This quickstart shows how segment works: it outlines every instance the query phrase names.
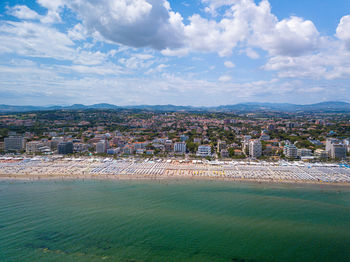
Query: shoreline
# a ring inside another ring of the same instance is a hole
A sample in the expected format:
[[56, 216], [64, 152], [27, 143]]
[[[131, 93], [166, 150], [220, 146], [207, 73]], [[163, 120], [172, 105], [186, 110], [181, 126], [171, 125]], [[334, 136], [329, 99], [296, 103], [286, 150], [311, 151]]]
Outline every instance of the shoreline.
[[300, 180], [285, 180], [263, 179], [249, 179], [226, 177], [193, 176], [155, 176], [143, 175], [139, 176], [131, 175], [116, 175], [112, 174], [108, 175], [73, 175], [75, 174], [67, 175], [58, 174], [46, 175], [32, 174], [28, 175], [8, 174], [0, 174], [0, 181], [28, 181], [32, 182], [39, 181], [52, 181], [85, 180], [91, 180], [114, 181], [163, 181], [167, 180], [171, 181], [178, 180], [186, 180], [209, 181], [243, 182], [254, 183], [274, 184], [305, 185], [318, 185], [333, 186], [350, 187], [350, 182], [335, 182], [313, 181], [308, 180], [304, 181]]

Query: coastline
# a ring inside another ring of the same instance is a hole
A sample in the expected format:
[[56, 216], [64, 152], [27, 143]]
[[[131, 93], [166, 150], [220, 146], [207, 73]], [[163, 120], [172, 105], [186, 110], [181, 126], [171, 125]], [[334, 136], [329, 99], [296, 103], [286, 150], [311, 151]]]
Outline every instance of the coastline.
[[97, 174], [82, 175], [68, 174], [63, 175], [61, 174], [52, 174], [48, 175], [36, 174], [25, 175], [13, 174], [0, 174], [0, 181], [29, 181], [33, 182], [37, 181], [78, 180], [92, 180], [129, 181], [143, 181], [141, 180], [150, 181], [174, 181], [178, 180], [211, 181], [241, 182], [256, 183], [273, 184], [306, 185], [318, 185], [335, 186], [350, 187], [350, 182], [329, 182], [321, 181], [299, 180], [291, 180], [262, 179], [258, 178], [254, 179], [245, 178], [223, 177], [195, 176], [151, 176], [146, 174], [144, 175], [127, 175], [103, 174], [105, 175]]

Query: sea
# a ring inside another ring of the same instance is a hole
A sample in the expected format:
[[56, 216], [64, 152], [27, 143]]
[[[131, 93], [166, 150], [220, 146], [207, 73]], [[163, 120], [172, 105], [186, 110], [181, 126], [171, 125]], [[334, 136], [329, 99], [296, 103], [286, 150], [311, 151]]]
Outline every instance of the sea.
[[0, 181], [0, 261], [123, 261], [127, 262], [148, 261], [223, 261], [246, 262], [271, 261], [350, 261], [350, 188], [343, 186], [287, 184], [273, 184], [223, 181], [183, 180], [145, 180], [131, 181], [83, 180], [13, 181]]

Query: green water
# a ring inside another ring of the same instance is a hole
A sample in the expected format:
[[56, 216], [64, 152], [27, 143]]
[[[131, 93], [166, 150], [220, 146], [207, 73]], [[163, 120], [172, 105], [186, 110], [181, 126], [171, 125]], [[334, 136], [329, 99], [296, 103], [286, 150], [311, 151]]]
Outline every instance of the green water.
[[343, 187], [253, 184], [245, 183], [200, 181], [170, 181], [166, 182], [144, 181], [63, 181], [17, 182], [0, 181], [0, 261], [350, 261], [350, 189]]

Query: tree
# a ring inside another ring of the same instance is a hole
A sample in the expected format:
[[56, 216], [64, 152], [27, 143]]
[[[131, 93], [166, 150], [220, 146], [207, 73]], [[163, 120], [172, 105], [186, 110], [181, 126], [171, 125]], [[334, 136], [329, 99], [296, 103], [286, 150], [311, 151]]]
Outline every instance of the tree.
[[234, 157], [235, 153], [235, 152], [234, 148], [230, 148], [228, 149], [229, 157], [233, 158], [231, 157]]
[[186, 145], [187, 148], [190, 153], [196, 153], [196, 152], [198, 149], [198, 144], [193, 142], [187, 142]]

